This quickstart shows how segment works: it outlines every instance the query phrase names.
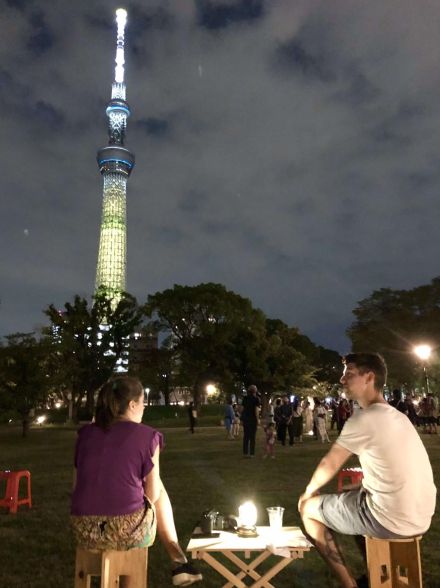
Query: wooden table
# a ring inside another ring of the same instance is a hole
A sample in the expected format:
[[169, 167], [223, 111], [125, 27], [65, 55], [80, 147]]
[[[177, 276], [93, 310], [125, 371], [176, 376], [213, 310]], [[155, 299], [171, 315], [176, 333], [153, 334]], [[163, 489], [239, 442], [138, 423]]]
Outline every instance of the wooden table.
[[[304, 552], [309, 551], [312, 545], [306, 538], [299, 527], [284, 527], [274, 534], [269, 527], [257, 527], [258, 536], [250, 538], [240, 537], [234, 533], [221, 530], [219, 538], [196, 538], [192, 537], [187, 547], [193, 558], [203, 560], [207, 563], [228, 581], [222, 588], [246, 588], [250, 586], [254, 588], [275, 588], [269, 581], [276, 576], [279, 572], [296, 559], [303, 558]], [[261, 576], [257, 571], [257, 567], [273, 554], [280, 556], [272, 567]], [[239, 569], [234, 573], [214, 557], [215, 551], [222, 554]], [[241, 581], [247, 576], [255, 581], [249, 585]], [[237, 553], [244, 552], [244, 559], [238, 557]], [[251, 559], [251, 552], [256, 556], [249, 562], [243, 561]]]

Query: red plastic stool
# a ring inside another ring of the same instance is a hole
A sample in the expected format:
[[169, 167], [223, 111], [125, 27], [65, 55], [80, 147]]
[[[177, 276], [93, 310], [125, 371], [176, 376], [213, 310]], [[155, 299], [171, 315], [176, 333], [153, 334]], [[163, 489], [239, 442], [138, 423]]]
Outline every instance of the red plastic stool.
[[348, 478], [350, 484], [357, 484], [362, 481], [363, 477], [363, 473], [360, 467], [354, 468], [346, 468], [341, 470], [338, 475], [338, 492], [342, 492], [344, 485], [344, 481]]
[[[4, 498], [0, 500], [0, 507], [5, 507], [9, 509], [10, 513], [17, 513], [18, 506], [28, 504], [29, 508], [32, 508], [31, 487], [31, 475], [29, 471], [25, 470], [15, 472], [9, 471], [0, 472], [0, 479], [6, 479], [6, 490]], [[21, 478], [27, 478], [27, 496], [19, 499], [19, 487]]]

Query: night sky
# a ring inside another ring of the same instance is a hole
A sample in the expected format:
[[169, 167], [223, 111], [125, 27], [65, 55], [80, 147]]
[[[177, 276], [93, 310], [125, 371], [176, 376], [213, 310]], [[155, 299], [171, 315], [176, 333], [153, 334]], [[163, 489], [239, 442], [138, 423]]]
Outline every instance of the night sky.
[[116, 34], [113, 11], [121, 5], [129, 11], [126, 38], [127, 98], [133, 114], [128, 123], [127, 144], [136, 154], [137, 164], [128, 184], [128, 257], [127, 290], [145, 302], [147, 295], [179, 284], [218, 282], [250, 299], [268, 315], [298, 327], [315, 342], [345, 352], [350, 348], [345, 333], [357, 302], [380, 287], [411, 288], [439, 276], [440, 116], [440, 2], [434, 0], [315, 1], [311, 0], [132, 1], [120, 4], [111, 0], [0, 0], [0, 63], [2, 211], [0, 218], [0, 335], [18, 331], [28, 332], [46, 322], [41, 310], [51, 302], [60, 307], [76, 293], [89, 297], [94, 288], [101, 211], [102, 181], [96, 163], [96, 150], [107, 143], [105, 106], [110, 97]]

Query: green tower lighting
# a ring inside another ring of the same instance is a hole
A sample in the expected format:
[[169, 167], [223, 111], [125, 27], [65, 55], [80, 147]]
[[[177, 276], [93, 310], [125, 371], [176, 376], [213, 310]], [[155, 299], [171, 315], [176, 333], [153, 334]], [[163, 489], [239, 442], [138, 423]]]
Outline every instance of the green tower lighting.
[[135, 164], [135, 155], [124, 146], [125, 133], [127, 120], [130, 114], [130, 110], [126, 100], [126, 86], [124, 80], [124, 41], [127, 12], [123, 9], [118, 9], [116, 13], [117, 33], [116, 62], [114, 80], [112, 86], [111, 99], [106, 108], [109, 140], [108, 145], [100, 149], [97, 154], [98, 165], [103, 178], [103, 199], [102, 216], [96, 276], [96, 289], [103, 286], [114, 307], [118, 303], [122, 292], [126, 290], [126, 187], [128, 178]]

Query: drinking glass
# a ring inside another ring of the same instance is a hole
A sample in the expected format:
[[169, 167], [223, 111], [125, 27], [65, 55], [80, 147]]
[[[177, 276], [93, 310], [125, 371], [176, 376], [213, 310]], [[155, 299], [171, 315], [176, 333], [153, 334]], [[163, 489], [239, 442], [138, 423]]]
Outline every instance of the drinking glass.
[[269, 523], [271, 530], [278, 530], [282, 528], [283, 524], [283, 515], [285, 508], [278, 506], [273, 506], [266, 509], [268, 513], [269, 519]]

